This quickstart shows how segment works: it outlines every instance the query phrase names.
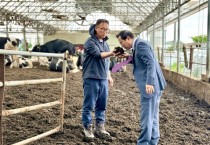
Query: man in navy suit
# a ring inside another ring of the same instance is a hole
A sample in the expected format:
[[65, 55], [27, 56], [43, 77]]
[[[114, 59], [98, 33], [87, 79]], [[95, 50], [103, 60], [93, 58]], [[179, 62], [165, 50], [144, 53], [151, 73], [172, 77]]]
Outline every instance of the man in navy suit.
[[[134, 38], [134, 34], [131, 32], [126, 30], [122, 30], [124, 31], [119, 32], [116, 36], [119, 42], [122, 46], [123, 47], [128, 50], [133, 48], [133, 56], [132, 60], [133, 68], [133, 72], [136, 83], [140, 91], [140, 119], [141, 133], [138, 139], [137, 144], [138, 145], [157, 145], [159, 141], [160, 136], [159, 129], [159, 108], [160, 98], [162, 94], [162, 92], [166, 85], [166, 82], [163, 75], [159, 64], [149, 43], [139, 38]], [[128, 53], [120, 57], [129, 57]]]

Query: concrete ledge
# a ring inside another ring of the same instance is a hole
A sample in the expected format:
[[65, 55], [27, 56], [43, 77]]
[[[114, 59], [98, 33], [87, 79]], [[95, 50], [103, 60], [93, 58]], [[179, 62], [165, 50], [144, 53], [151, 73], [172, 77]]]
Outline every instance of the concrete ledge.
[[163, 73], [165, 77], [165, 79], [169, 81], [175, 85], [176, 85], [182, 89], [190, 92], [196, 96], [199, 100], [203, 100], [207, 102], [210, 106], [210, 83], [206, 82], [202, 82], [202, 81], [196, 78], [189, 77], [182, 74], [180, 74], [176, 72], [171, 71], [164, 68], [162, 68]]

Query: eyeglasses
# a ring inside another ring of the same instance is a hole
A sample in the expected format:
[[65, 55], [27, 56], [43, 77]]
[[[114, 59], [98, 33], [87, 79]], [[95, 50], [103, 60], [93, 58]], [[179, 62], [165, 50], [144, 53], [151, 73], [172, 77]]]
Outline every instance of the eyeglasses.
[[107, 32], [111, 32], [110, 31], [109, 29], [101, 28], [98, 27], [101, 31], [109, 33]]

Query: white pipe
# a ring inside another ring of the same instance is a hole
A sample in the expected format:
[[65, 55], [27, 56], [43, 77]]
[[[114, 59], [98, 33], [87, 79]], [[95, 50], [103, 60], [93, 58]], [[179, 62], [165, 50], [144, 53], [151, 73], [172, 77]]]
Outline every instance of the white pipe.
[[33, 80], [29, 80], [15, 81], [7, 81], [5, 82], [5, 86], [16, 86], [21, 85], [36, 84], [40, 84], [54, 82], [62, 82], [63, 80], [62, 76], [61, 78], [49, 79], [45, 79]]
[[2, 116], [7, 116], [15, 114], [27, 112], [35, 110], [42, 109], [54, 106], [62, 103], [61, 102], [60, 100], [56, 101], [43, 104], [36, 105], [32, 106], [29, 106], [21, 108], [14, 109], [8, 110], [3, 110], [2, 112]]
[[60, 126], [57, 127], [49, 131], [36, 136], [30, 138], [14, 144], [12, 145], [24, 145], [29, 143], [40, 139], [46, 137], [59, 131], [60, 130]]
[[22, 51], [8, 50], [0, 49], [0, 54], [15, 55], [19, 55], [32, 56], [36, 56], [51, 57], [55, 57], [64, 58], [64, 54], [66, 53], [59, 53], [61, 54], [55, 53], [50, 53], [36, 52], [30, 52]]
[[3, 82], [0, 82], [0, 87], [4, 86], [3, 85]]

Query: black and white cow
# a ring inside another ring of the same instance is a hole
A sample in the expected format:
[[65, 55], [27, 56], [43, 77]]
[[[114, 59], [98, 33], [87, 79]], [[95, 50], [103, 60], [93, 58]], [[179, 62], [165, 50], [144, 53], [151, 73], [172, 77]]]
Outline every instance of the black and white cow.
[[9, 66], [10, 68], [14, 68], [12, 67], [17, 68], [33, 68], [33, 64], [31, 59], [23, 57], [24, 56], [19, 56], [15, 59], [13, 60], [11, 56], [12, 55], [5, 55], [5, 66]]
[[13, 50], [18, 50], [18, 45], [20, 44], [21, 40], [16, 38], [2, 37], [0, 37], [0, 49]]
[[17, 60], [14, 60], [12, 64], [11, 63], [10, 68], [16, 67], [17, 68], [33, 68], [33, 63], [31, 59], [29, 58], [24, 57], [20, 56], [19, 56]]
[[37, 63], [41, 66], [45, 66], [49, 67], [49, 65], [51, 61], [51, 57], [42, 57], [32, 56], [31, 58], [32, 62]]
[[[21, 41], [20, 39], [7, 37], [0, 37], [0, 49], [11, 50], [18, 50], [18, 47]], [[5, 55], [5, 65], [9, 65], [10, 66], [12, 62], [12, 60], [18, 59], [19, 58], [15, 55], [11, 56]]]
[[76, 61], [76, 65], [78, 69], [82, 69], [84, 57], [84, 51], [82, 50], [80, 50], [77, 56], [78, 58], [77, 63]]
[[[53, 58], [51, 62], [49, 68], [50, 66], [50, 71], [62, 72], [63, 64], [63, 62], [64, 64], [63, 59], [59, 58]], [[76, 60], [70, 59], [72, 60], [67, 60], [66, 72], [69, 73], [69, 72], [73, 72], [73, 73], [77, 72], [76, 69], [77, 71], [76, 66], [74, 61]]]
[[5, 67], [6, 66], [10, 66], [12, 62], [12, 58], [11, 55], [5, 55], [4, 62]]
[[43, 45], [35, 45], [32, 50], [32, 52], [38, 52], [53, 53], [65, 53], [67, 50], [69, 53], [69, 55], [75, 55], [75, 54], [77, 50], [77, 49], [76, 45], [73, 44], [65, 40], [57, 39], [55, 40], [53, 40], [48, 42]]

